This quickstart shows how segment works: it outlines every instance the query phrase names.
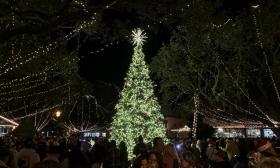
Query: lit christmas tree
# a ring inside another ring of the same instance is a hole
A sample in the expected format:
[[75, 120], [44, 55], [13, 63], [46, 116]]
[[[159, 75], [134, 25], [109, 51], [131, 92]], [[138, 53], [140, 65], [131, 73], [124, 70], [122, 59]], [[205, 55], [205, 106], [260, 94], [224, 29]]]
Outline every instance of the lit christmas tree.
[[155, 95], [153, 91], [153, 83], [149, 76], [149, 71], [148, 67], [145, 63], [144, 57], [144, 53], [142, 51], [142, 45], [146, 38], [145, 34], [141, 29], [137, 29], [133, 31], [133, 44], [137, 46], [135, 46], [131, 64], [128, 71], [123, 90], [121, 92], [119, 101], [115, 108], [116, 110], [116, 114], [113, 120], [111, 130], [112, 128], [112, 139], [116, 141], [118, 145], [122, 141], [126, 142], [128, 150], [129, 158], [133, 158], [133, 149], [135, 145], [135, 141], [141, 134], [143, 137], [145, 142], [149, 142], [153, 140], [154, 137], [161, 137], [166, 139], [166, 131], [165, 127], [163, 123], [163, 116], [160, 112], [160, 106]]

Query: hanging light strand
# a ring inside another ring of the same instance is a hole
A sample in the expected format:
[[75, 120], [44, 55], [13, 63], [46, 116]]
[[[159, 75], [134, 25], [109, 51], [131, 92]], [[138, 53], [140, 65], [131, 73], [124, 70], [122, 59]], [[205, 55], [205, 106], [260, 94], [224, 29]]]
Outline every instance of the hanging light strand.
[[262, 53], [265, 59], [265, 62], [269, 76], [273, 85], [274, 89], [278, 99], [279, 104], [280, 102], [280, 97], [278, 89], [273, 76], [272, 71], [270, 67], [268, 62], [268, 58], [264, 48], [261, 35], [260, 30], [260, 29], [257, 24], [257, 19], [255, 14], [253, 14], [253, 20], [255, 27], [257, 37], [258, 41], [258, 43], [262, 51]]
[[197, 94], [195, 94], [194, 97], [194, 109], [193, 120], [192, 135], [193, 138], [196, 139], [197, 127], [198, 110], [199, 102], [199, 98]]
[[18, 96], [7, 98], [1, 98], [0, 101], [4, 101], [15, 100], [28, 98], [30, 97], [42, 95], [47, 93], [52, 92], [65, 87], [69, 85], [71, 83], [67, 83], [62, 85], [61, 85], [54, 88], [52, 88], [48, 90], [34, 93], [23, 96]]

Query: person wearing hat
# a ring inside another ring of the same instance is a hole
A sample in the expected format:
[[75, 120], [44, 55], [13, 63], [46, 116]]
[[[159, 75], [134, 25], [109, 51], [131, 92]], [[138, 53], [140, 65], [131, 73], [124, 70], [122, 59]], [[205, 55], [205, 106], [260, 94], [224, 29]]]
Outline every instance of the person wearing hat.
[[248, 167], [260, 167], [260, 165], [264, 165], [268, 163], [270, 159], [274, 160], [276, 159], [278, 160], [274, 162], [276, 163], [280, 160], [277, 159], [277, 154], [275, 150], [270, 142], [266, 140], [261, 139], [259, 140], [258, 141], [256, 147], [255, 145], [255, 150], [252, 151], [248, 153], [249, 162], [248, 163]]
[[261, 153], [264, 156], [268, 157], [273, 156], [277, 156], [277, 154], [271, 143], [269, 141], [260, 139], [257, 144], [256, 147], [257, 151]]

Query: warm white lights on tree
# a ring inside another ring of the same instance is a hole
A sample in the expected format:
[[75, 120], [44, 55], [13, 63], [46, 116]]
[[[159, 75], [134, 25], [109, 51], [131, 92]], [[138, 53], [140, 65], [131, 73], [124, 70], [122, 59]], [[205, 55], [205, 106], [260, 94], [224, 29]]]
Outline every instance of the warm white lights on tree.
[[133, 156], [133, 149], [135, 145], [135, 141], [141, 134], [145, 142], [151, 142], [155, 137], [159, 137], [166, 138], [166, 131], [165, 127], [163, 123], [163, 116], [160, 112], [160, 106], [156, 97], [154, 94], [154, 88], [153, 83], [149, 76], [149, 71], [148, 67], [145, 62], [144, 58], [144, 54], [142, 51], [142, 46], [145, 38], [146, 38], [145, 34], [142, 29], [137, 29], [133, 31], [133, 42], [136, 46], [134, 49], [134, 53], [132, 58], [132, 62], [129, 68], [125, 81], [124, 88], [120, 94], [120, 98], [115, 108], [116, 109], [116, 113], [113, 120], [111, 128], [112, 132], [112, 136], [111, 139], [115, 140], [119, 144], [122, 140], [126, 143], [128, 151], [129, 158], [131, 159]]

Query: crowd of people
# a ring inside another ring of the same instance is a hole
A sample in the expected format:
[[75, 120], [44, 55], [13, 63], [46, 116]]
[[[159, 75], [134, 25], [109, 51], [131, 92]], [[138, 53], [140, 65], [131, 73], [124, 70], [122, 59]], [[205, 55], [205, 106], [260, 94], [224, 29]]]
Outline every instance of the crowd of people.
[[280, 167], [280, 161], [278, 157], [278, 149], [279, 139], [235, 139], [209, 138], [205, 140], [194, 140], [190, 139], [182, 140], [175, 140], [170, 143], [165, 144], [162, 138], [158, 137], [154, 138], [153, 142], [145, 143], [141, 135], [137, 140], [136, 145], [133, 150], [134, 158], [129, 161], [127, 148], [125, 142], [121, 142], [118, 146], [114, 140], [109, 141], [107, 138], [97, 138], [91, 139], [89, 144], [89, 139], [85, 139], [79, 136], [72, 136], [71, 138], [59, 137], [53, 137], [37, 136], [31, 139], [16, 138], [11, 136], [1, 137], [0, 144], [0, 168], [126, 168], [130, 167], [135, 168], [247, 168], [276, 168]]

